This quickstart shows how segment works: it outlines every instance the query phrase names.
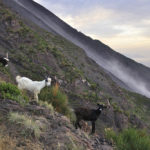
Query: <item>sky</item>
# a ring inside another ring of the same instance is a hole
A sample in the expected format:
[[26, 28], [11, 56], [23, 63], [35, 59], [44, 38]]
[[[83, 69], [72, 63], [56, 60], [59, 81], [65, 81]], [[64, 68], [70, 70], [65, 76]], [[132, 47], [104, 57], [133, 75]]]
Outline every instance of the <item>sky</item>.
[[149, 67], [150, 67], [150, 0], [34, 0], [48, 9], [63, 20], [73, 27], [94, 39], [97, 39], [104, 43], [113, 49], [128, 57], [133, 59]]

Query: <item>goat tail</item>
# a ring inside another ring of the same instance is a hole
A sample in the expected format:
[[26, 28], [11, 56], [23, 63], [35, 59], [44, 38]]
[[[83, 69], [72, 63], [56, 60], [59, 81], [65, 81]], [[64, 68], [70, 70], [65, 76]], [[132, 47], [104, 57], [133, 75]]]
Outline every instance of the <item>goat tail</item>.
[[21, 78], [22, 77], [18, 75], [17, 77], [16, 75], [16, 82], [18, 83]]

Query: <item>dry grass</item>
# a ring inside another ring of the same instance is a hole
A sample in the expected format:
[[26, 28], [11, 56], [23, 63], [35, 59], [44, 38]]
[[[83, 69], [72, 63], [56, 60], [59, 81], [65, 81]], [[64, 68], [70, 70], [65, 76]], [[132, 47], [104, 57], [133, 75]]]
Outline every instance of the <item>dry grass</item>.
[[24, 128], [22, 132], [22, 134], [23, 132], [25, 136], [31, 136], [32, 134], [37, 138], [39, 138], [41, 133], [41, 125], [37, 124], [35, 120], [30, 116], [26, 115], [24, 115], [17, 113], [11, 112], [8, 117], [10, 122], [15, 123], [19, 125], [22, 125]]
[[37, 142], [33, 142], [29, 140], [25, 139], [21, 139], [17, 140], [19, 139], [13, 137], [13, 138], [7, 135], [8, 136], [4, 135], [0, 135], [0, 150], [43, 150], [43, 148], [42, 144]]
[[49, 109], [52, 114], [54, 113], [54, 109], [51, 103], [50, 105], [48, 102], [44, 101], [38, 101], [39, 105], [42, 106], [47, 107], [45, 108]]
[[60, 86], [56, 83], [53, 89], [52, 90], [53, 95], [56, 96], [58, 93], [59, 87]]
[[10, 137], [6, 136], [2, 137], [4, 136], [0, 136], [0, 150], [11, 150], [15, 149], [16, 145], [16, 141], [11, 139]]
[[33, 139], [28, 139], [22, 136], [18, 136], [18, 131], [15, 130], [15, 129], [11, 131], [11, 135], [10, 133], [10, 129], [2, 123], [1, 125], [0, 123], [0, 150], [43, 150], [43, 144], [39, 142], [39, 141], [32, 138]]

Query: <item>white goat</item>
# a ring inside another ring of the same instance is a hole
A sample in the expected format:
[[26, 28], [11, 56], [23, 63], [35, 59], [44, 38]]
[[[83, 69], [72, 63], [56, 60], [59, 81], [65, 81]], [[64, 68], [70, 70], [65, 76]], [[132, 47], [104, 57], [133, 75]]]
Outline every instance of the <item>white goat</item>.
[[30, 92], [34, 93], [34, 97], [36, 100], [37, 102], [38, 100], [38, 94], [40, 93], [41, 89], [45, 87], [46, 86], [50, 86], [51, 84], [51, 78], [46, 78], [45, 80], [41, 81], [33, 81], [30, 79], [26, 77], [16, 76], [16, 81], [18, 84], [18, 88], [21, 90], [25, 89], [30, 91]]

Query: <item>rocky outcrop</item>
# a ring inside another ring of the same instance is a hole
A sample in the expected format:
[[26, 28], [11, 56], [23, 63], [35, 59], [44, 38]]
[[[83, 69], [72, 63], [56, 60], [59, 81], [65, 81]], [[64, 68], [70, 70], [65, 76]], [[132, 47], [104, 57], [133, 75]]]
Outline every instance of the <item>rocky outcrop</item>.
[[14, 124], [10, 123], [7, 119], [9, 112], [17, 112], [21, 114], [27, 114], [36, 120], [37, 123], [45, 126], [45, 129], [37, 140], [34, 136], [27, 138], [30, 142], [30, 143], [35, 142], [35, 146], [38, 142], [39, 148], [39, 150], [51, 150], [61, 149], [62, 150], [69, 150], [76, 148], [76, 149], [95, 150], [112, 150], [112, 146], [107, 142], [99, 136], [90, 136], [88, 135], [84, 132], [80, 130], [76, 130], [74, 127], [66, 117], [58, 113], [54, 112], [52, 113], [51, 111], [44, 107], [40, 106], [35, 102], [30, 102], [32, 103], [25, 105], [27, 106], [20, 106], [18, 103], [11, 100], [0, 100], [0, 125], [1, 129], [4, 129], [0, 133], [4, 136], [9, 136], [10, 139], [13, 138], [17, 139], [18, 142], [16, 142], [15, 148], [20, 150], [25, 149], [23, 148], [28, 149], [28, 145], [26, 143], [26, 138], [23, 137], [18, 124]]

